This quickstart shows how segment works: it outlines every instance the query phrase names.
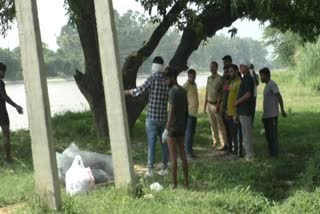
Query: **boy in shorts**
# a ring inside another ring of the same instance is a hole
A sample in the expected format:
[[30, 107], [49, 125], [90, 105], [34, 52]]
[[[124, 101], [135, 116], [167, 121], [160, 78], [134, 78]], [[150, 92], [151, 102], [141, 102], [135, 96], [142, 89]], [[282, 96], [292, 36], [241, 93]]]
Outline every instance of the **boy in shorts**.
[[183, 165], [184, 183], [184, 187], [188, 188], [189, 183], [188, 178], [188, 165], [185, 151], [184, 147], [186, 126], [188, 115], [188, 104], [187, 95], [185, 89], [177, 83], [177, 77], [178, 73], [177, 70], [171, 67], [168, 67], [165, 72], [166, 82], [170, 89], [169, 92], [169, 114], [164, 135], [168, 134], [168, 143], [170, 155], [172, 163], [172, 172], [173, 188], [177, 188], [177, 147], [178, 147], [180, 155], [181, 160]]
[[10, 136], [10, 131], [9, 127], [10, 123], [9, 118], [6, 107], [6, 103], [8, 103], [14, 107], [17, 111], [19, 114], [23, 114], [23, 110], [21, 106], [18, 105], [14, 102], [11, 99], [7, 94], [5, 88], [5, 84], [3, 80], [5, 76], [6, 70], [6, 65], [0, 62], [0, 124], [2, 131], [3, 135], [3, 139], [4, 157], [5, 161], [10, 162], [12, 161], [11, 153]]

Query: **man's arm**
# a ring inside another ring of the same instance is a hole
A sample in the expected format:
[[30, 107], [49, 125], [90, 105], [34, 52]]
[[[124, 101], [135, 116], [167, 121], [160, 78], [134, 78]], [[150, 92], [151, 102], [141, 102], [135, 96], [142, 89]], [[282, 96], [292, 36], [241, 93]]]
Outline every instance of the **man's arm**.
[[250, 92], [246, 92], [244, 95], [237, 100], [235, 101], [234, 106], [236, 107], [245, 102], [252, 96], [252, 93]]
[[222, 104], [222, 99], [224, 91], [223, 92], [224, 88], [224, 82], [221, 78], [221, 82], [218, 90], [219, 97], [218, 95], [217, 101], [216, 108], [215, 112], [218, 113], [220, 112], [221, 102]]
[[255, 71], [253, 69], [253, 75], [256, 86], [260, 85], [259, 84], [259, 78]]
[[22, 107], [18, 105], [7, 95], [5, 90], [1, 87], [0, 88], [0, 95], [4, 100], [15, 108], [17, 108], [15, 109], [19, 112], [18, 113], [22, 114], [23, 112], [23, 111]]
[[[234, 104], [234, 107], [238, 107], [241, 104], [245, 102], [250, 99], [253, 95], [252, 93], [253, 93], [254, 82], [253, 78], [247, 80], [243, 80], [241, 81], [246, 81], [243, 86], [244, 88], [243, 87], [244, 92], [245, 92], [243, 96], [236, 100]], [[240, 85], [239, 91], [241, 87], [242, 82]]]
[[278, 100], [280, 107], [282, 115], [282, 116], [286, 118], [287, 116], [286, 111], [285, 113], [283, 99], [280, 93], [281, 92], [279, 92], [275, 94]]
[[203, 112], [205, 113], [206, 111], [208, 100], [208, 90], [206, 89], [205, 99], [204, 104], [204, 108]]
[[175, 105], [171, 104], [169, 104], [169, 113], [168, 120], [166, 126], [166, 130], [168, 130], [171, 125], [173, 117], [173, 113], [174, 111]]
[[125, 96], [130, 95], [135, 97], [140, 95], [144, 93], [145, 91], [149, 90], [149, 89], [151, 86], [151, 77], [149, 77], [142, 85], [134, 89], [128, 90], [124, 90], [124, 94]]

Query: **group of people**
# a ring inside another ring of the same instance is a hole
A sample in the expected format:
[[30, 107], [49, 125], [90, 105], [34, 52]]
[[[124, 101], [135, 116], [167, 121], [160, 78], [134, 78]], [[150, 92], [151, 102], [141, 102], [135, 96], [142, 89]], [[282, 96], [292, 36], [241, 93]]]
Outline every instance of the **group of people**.
[[[198, 90], [196, 82], [196, 71], [193, 69], [188, 70], [188, 81], [182, 86], [179, 85], [177, 79], [179, 72], [176, 68], [168, 66], [164, 69], [164, 60], [159, 56], [154, 58], [152, 66], [152, 73], [142, 85], [136, 88], [124, 91], [124, 95], [130, 95], [135, 97], [147, 92], [149, 97], [148, 102], [148, 110], [146, 122], [146, 130], [148, 142], [148, 165], [147, 176], [152, 176], [154, 172], [155, 152], [156, 143], [160, 140], [161, 144], [163, 160], [162, 168], [157, 174], [164, 175], [168, 174], [168, 167], [169, 153], [171, 161], [173, 188], [177, 187], [177, 150], [179, 150], [180, 157], [182, 161], [184, 180], [184, 186], [188, 187], [189, 183], [188, 178], [188, 160], [196, 158], [193, 150], [194, 136], [196, 131], [199, 102]], [[218, 74], [218, 63], [214, 61], [210, 64], [211, 75], [208, 77], [205, 96], [204, 111], [208, 113], [212, 136], [212, 147], [216, 148], [219, 143], [218, 150], [224, 150], [250, 161], [254, 157], [253, 140], [253, 126], [259, 77], [254, 70], [254, 66], [246, 62], [241, 62], [239, 67], [232, 63], [232, 57], [228, 55], [222, 58], [224, 67], [222, 76]], [[278, 152], [278, 124], [279, 104], [283, 117], [287, 116], [284, 109], [283, 100], [277, 85], [271, 78], [271, 74], [269, 68], [264, 68], [259, 71], [261, 82], [266, 84], [263, 94], [264, 98], [263, 103], [263, 120], [266, 138], [268, 142], [270, 155], [277, 156]]]
[[[230, 153], [246, 158], [246, 160], [250, 160], [254, 157], [253, 140], [253, 127], [255, 115], [257, 92], [257, 88], [259, 84], [259, 77], [254, 70], [254, 66], [246, 61], [240, 63], [239, 67], [232, 63], [232, 57], [227, 55], [222, 58], [224, 67], [222, 77], [217, 73], [218, 67], [218, 62], [212, 62], [210, 68], [212, 76], [208, 77], [205, 99], [204, 111], [208, 112], [211, 128], [213, 141], [212, 148], [220, 144], [219, 150], [226, 150]], [[264, 127], [266, 138], [268, 142], [270, 156], [278, 156], [278, 125], [279, 105], [283, 116], [286, 117], [287, 115], [284, 109], [283, 100], [277, 84], [271, 78], [271, 73], [269, 69], [265, 67], [259, 71], [261, 82], [266, 84], [263, 93], [263, 115], [262, 120]]]
[[[196, 131], [199, 102], [198, 90], [196, 82], [196, 72], [193, 68], [188, 70], [188, 80], [183, 86], [179, 85], [177, 79], [179, 72], [175, 67], [164, 67], [164, 60], [159, 55], [153, 59], [152, 73], [142, 85], [134, 89], [124, 91], [124, 95], [138, 96], [148, 91], [148, 110], [146, 122], [146, 130], [148, 142], [148, 167], [147, 176], [153, 176], [156, 144], [159, 138], [161, 142], [163, 161], [162, 169], [158, 172], [161, 176], [168, 174], [168, 167], [169, 153], [172, 165], [173, 188], [177, 187], [177, 149], [179, 151], [183, 167], [184, 179], [184, 186], [188, 187], [188, 160], [196, 158], [193, 150], [194, 136]], [[218, 63], [214, 61], [210, 64], [211, 74], [207, 80], [204, 108], [204, 112], [208, 113], [212, 136], [212, 147], [215, 148], [219, 144], [218, 150], [224, 150], [249, 160], [254, 157], [253, 140], [253, 126], [259, 77], [255, 72], [253, 65], [242, 61], [239, 66], [233, 64], [231, 56], [227, 55], [222, 58], [224, 67], [222, 76], [218, 74]], [[269, 68], [264, 68], [259, 71], [261, 82], [266, 84], [263, 94], [263, 120], [265, 134], [269, 147], [270, 156], [278, 156], [278, 126], [279, 104], [283, 117], [287, 116], [284, 109], [283, 100], [277, 85], [271, 78], [271, 74]], [[0, 62], [0, 124], [3, 135], [5, 160], [11, 161], [9, 119], [5, 103], [12, 105], [19, 113], [23, 114], [23, 109], [11, 100], [7, 94], [3, 80], [6, 72], [6, 65]]]

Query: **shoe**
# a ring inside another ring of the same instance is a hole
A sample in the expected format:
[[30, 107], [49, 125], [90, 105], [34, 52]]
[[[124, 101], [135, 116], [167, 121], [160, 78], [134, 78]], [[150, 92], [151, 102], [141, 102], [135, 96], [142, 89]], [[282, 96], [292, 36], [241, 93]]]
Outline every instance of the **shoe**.
[[168, 175], [168, 170], [167, 169], [163, 169], [157, 172], [160, 176], [162, 176]]
[[218, 148], [217, 149], [217, 150], [222, 151], [226, 150], [226, 147], [222, 146]]
[[147, 177], [149, 177], [153, 176], [153, 170], [152, 169], [148, 169], [148, 170], [145, 175]]

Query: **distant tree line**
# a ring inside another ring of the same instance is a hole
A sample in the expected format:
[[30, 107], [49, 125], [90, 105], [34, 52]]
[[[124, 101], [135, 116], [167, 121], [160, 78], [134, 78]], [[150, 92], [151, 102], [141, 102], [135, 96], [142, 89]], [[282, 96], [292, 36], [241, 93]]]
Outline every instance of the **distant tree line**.
[[[223, 55], [230, 54], [236, 63], [243, 59], [247, 59], [259, 67], [271, 64], [267, 59], [267, 52], [262, 42], [254, 40], [250, 38], [240, 38], [238, 37], [230, 38], [224, 35], [218, 35], [213, 38], [206, 41], [197, 51], [192, 54], [189, 62], [189, 66], [200, 70], [207, 70], [210, 61], [214, 60], [220, 62]], [[55, 51], [49, 49], [47, 44], [43, 43], [43, 50], [47, 74], [48, 77], [68, 77], [74, 75], [75, 69], [84, 70], [84, 57], [77, 29], [71, 24], [67, 24], [62, 27], [60, 35], [57, 38], [58, 49]], [[121, 65], [124, 61], [126, 56], [138, 49], [149, 38], [155, 27], [150, 20], [138, 12], [129, 11], [121, 15], [115, 11], [115, 19], [117, 28]], [[0, 49], [0, 60], [8, 65], [7, 79], [12, 80], [17, 80], [22, 79], [22, 75], [20, 61], [20, 49], [18, 47], [12, 50], [4, 49]], [[162, 38], [161, 42], [154, 52], [152, 56], [161, 55], [167, 63], [172, 57], [181, 39], [181, 33], [177, 30], [173, 28]], [[151, 56], [143, 65], [140, 69], [139, 74], [149, 73], [152, 60]]]

